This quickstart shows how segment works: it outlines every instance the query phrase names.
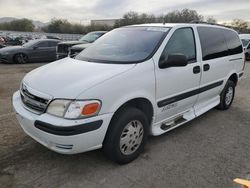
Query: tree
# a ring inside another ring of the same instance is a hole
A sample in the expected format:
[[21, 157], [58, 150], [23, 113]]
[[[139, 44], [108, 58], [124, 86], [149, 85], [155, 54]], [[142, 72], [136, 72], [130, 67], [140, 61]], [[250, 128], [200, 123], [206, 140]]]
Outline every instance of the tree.
[[164, 16], [164, 21], [167, 23], [188, 23], [194, 21], [203, 21], [204, 17], [196, 12], [198, 11], [188, 9], [184, 9], [180, 11], [177, 10], [170, 12]]
[[48, 25], [42, 28], [42, 31], [52, 33], [64, 33], [81, 34], [85, 34], [92, 31], [101, 30], [105, 30], [107, 31], [112, 29], [113, 27], [108, 26], [104, 25], [89, 25], [73, 24], [64, 19], [52, 19]]
[[123, 17], [119, 20], [115, 22], [115, 26], [113, 27], [119, 27], [123, 26], [136, 24], [151, 23], [155, 23], [157, 21], [156, 17], [152, 14], [148, 14], [144, 13], [140, 14], [136, 12], [130, 11], [132, 12], [129, 12], [123, 15]]
[[234, 19], [232, 23], [230, 25], [240, 33], [250, 33], [250, 28], [247, 22], [240, 19]]
[[42, 31], [53, 33], [71, 33], [71, 25], [67, 20], [63, 19], [54, 19], [56, 18], [52, 19], [48, 25], [41, 29], [44, 30]]
[[218, 23], [217, 22], [217, 20], [213, 17], [208, 17], [206, 20], [206, 22], [214, 24]]
[[116, 20], [115, 27], [119, 27], [121, 26], [137, 24], [150, 23], [157, 23], [165, 21], [165, 22], [170, 23], [185, 23], [193, 21], [203, 21], [203, 16], [199, 14], [194, 10], [186, 9], [184, 9], [180, 11], [176, 10], [168, 13], [169, 14], [158, 16], [157, 18], [156, 16], [152, 14], [148, 14], [144, 13], [140, 14], [132, 11], [127, 13], [123, 15], [122, 19], [121, 19], [117, 21]]
[[15, 20], [10, 22], [1, 23], [0, 25], [0, 29], [3, 30], [21, 31], [34, 31], [35, 27], [31, 20], [25, 19], [17, 19], [19, 20]]

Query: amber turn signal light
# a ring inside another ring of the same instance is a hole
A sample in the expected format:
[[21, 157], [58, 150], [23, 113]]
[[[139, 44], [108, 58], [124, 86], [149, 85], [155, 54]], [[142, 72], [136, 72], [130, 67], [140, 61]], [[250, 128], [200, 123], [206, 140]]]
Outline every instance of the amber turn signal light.
[[88, 116], [93, 115], [97, 113], [100, 107], [100, 104], [98, 103], [91, 103], [86, 105], [85, 105], [82, 110], [81, 114], [85, 116]]

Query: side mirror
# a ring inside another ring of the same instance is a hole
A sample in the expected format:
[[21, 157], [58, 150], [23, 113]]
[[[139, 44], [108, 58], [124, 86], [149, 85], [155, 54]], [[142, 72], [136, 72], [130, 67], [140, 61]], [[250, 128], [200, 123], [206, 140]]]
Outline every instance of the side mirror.
[[173, 67], [179, 67], [186, 66], [188, 63], [187, 57], [183, 54], [181, 54], [175, 53], [177, 54], [169, 54], [166, 58], [163, 54], [160, 58], [159, 63], [159, 68], [164, 69], [164, 68]]
[[33, 46], [33, 50], [36, 50], [38, 47], [37, 46]]

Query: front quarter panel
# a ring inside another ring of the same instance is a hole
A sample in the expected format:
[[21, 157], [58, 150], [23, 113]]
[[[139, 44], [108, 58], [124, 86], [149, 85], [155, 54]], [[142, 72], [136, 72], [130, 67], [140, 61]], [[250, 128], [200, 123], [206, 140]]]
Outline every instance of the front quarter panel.
[[99, 114], [114, 113], [117, 109], [128, 101], [137, 98], [145, 98], [149, 100], [153, 106], [155, 112], [156, 107], [155, 100], [155, 82], [154, 67], [153, 60], [151, 59], [149, 60], [138, 64], [133, 68], [114, 77], [99, 84], [94, 87], [87, 90], [76, 98], [81, 99], [98, 99], [102, 101], [102, 106], [101, 110]]

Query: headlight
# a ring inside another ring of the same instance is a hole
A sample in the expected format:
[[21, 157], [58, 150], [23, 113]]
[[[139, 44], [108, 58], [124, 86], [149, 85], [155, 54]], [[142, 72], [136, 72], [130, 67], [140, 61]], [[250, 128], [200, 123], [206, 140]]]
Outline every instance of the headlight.
[[51, 102], [48, 107], [47, 112], [49, 114], [54, 115], [59, 117], [63, 117], [69, 119], [77, 119], [89, 117], [97, 115], [99, 113], [101, 106], [101, 102], [98, 100], [74, 100], [63, 100], [59, 99]]

